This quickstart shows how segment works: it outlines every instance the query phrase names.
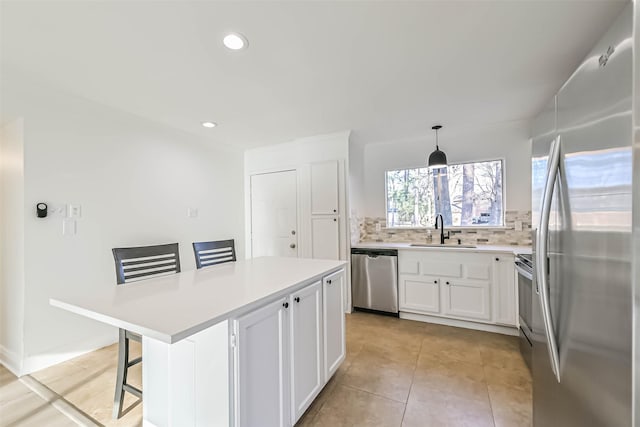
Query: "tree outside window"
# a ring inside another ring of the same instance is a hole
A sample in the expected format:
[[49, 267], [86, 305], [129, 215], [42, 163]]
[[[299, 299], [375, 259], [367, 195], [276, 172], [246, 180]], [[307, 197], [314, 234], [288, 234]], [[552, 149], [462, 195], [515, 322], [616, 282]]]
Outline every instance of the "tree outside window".
[[500, 226], [504, 225], [503, 192], [503, 167], [502, 160], [457, 164], [439, 169], [418, 168], [386, 171], [387, 198], [387, 227], [432, 227], [438, 214], [442, 214], [445, 225], [467, 227]]

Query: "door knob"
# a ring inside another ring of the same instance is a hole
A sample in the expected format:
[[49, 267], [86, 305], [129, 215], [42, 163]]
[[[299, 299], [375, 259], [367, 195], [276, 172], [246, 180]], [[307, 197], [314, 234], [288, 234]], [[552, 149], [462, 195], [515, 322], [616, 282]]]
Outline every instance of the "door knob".
[[292, 243], [288, 246], [292, 249], [295, 249], [296, 248], [296, 244], [295, 243]]

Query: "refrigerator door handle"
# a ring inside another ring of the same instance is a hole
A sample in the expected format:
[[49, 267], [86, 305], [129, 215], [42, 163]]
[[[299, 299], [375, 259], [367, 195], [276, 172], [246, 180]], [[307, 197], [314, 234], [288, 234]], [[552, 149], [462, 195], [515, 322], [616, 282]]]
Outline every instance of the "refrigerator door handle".
[[550, 215], [553, 192], [560, 165], [560, 148], [561, 142], [559, 134], [551, 145], [549, 157], [549, 163], [542, 201], [542, 208], [539, 226], [537, 231], [536, 254], [536, 272], [541, 305], [542, 316], [544, 324], [552, 370], [558, 382], [560, 382], [560, 372], [558, 347], [552, 321], [548, 284], [548, 236]]

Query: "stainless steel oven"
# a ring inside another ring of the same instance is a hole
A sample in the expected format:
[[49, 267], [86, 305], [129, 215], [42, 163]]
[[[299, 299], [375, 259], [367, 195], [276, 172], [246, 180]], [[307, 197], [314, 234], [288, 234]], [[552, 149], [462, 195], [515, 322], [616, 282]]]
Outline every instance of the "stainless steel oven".
[[532, 336], [532, 332], [533, 288], [533, 269], [532, 256], [528, 254], [518, 254], [515, 259], [515, 267], [517, 272], [518, 284], [518, 304], [520, 320], [520, 349], [527, 366], [531, 369], [533, 344]]

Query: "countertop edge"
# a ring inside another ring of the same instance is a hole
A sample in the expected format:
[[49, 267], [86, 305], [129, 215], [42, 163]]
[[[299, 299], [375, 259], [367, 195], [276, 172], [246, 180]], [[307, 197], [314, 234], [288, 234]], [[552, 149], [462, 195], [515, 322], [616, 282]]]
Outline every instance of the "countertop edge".
[[391, 242], [362, 242], [357, 244], [351, 245], [351, 249], [389, 249], [404, 250], [427, 251], [461, 252], [472, 253], [509, 253], [514, 254], [531, 253], [532, 248], [528, 246], [494, 245], [478, 245], [474, 248], [459, 248], [454, 245], [447, 245], [444, 247], [411, 246], [411, 243]]
[[49, 298], [50, 305], [81, 316], [112, 326], [124, 329], [167, 344], [173, 344], [198, 333], [208, 328], [237, 316], [248, 312], [283, 297], [292, 292], [320, 279], [324, 276], [346, 269], [347, 261], [341, 260], [334, 260], [338, 265], [311, 276], [301, 281], [287, 286], [273, 293], [246, 303], [243, 305], [217, 315], [212, 318], [189, 327], [185, 329], [169, 333], [136, 324], [96, 311], [66, 302], [61, 299], [54, 297]]

